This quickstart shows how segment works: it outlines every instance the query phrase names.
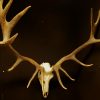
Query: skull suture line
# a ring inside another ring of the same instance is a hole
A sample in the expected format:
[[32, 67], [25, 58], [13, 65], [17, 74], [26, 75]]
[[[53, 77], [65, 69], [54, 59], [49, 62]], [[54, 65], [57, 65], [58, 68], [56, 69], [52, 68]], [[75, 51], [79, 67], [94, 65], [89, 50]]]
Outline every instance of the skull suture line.
[[93, 12], [91, 8], [91, 30], [89, 39], [84, 43], [69, 54], [61, 58], [57, 63], [50, 67], [50, 64], [48, 63], [42, 63], [41, 65], [36, 62], [36, 61], [31, 58], [23, 56], [16, 50], [13, 48], [12, 44], [17, 36], [18, 34], [18, 33], [11, 37], [11, 33], [14, 27], [23, 15], [27, 12], [30, 7], [31, 6], [26, 7], [24, 10], [19, 13], [9, 22], [6, 20], [6, 16], [9, 10], [13, 0], [9, 0], [9, 1], [5, 7], [3, 9], [3, 4], [4, 0], [0, 0], [0, 22], [3, 38], [3, 39], [4, 40], [0, 41], [0, 45], [5, 45], [11, 49], [11, 50], [15, 55], [17, 59], [15, 63], [13, 64], [11, 68], [8, 69], [8, 71], [11, 71], [17, 67], [21, 62], [26, 61], [30, 63], [34, 66], [36, 67], [36, 69], [28, 83], [27, 88], [31, 85], [30, 84], [36, 75], [37, 74], [38, 74], [38, 78], [40, 82], [42, 89], [43, 96], [45, 99], [48, 95], [49, 91], [49, 84], [50, 80], [53, 78], [53, 72], [55, 72], [57, 76], [59, 82], [62, 87], [62, 88], [67, 89], [63, 84], [60, 77], [59, 70], [61, 70], [70, 80], [74, 81], [74, 79], [70, 77], [68, 73], [63, 69], [61, 65], [62, 65], [63, 62], [70, 60], [74, 61], [83, 66], [86, 67], [92, 66], [94, 64], [85, 64], [77, 59], [76, 55], [83, 49], [87, 47], [87, 46], [95, 43], [99, 43], [100, 41], [100, 39], [96, 39], [94, 36], [95, 33], [98, 25], [100, 21], [100, 12], [99, 10], [98, 16], [95, 22], [93, 20]]

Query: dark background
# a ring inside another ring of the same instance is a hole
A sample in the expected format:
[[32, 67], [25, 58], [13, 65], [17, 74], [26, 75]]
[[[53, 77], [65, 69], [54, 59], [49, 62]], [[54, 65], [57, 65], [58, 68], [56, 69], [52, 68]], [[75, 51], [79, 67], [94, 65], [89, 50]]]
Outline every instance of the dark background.
[[[45, 62], [49, 62], [52, 64], [51, 65], [56, 63], [60, 58], [68, 54], [88, 39], [90, 30], [90, 12], [91, 6], [94, 10], [94, 19], [96, 20], [97, 15], [98, 11], [100, 8], [100, 0], [14, 0], [13, 4], [8, 14], [7, 19], [7, 20], [11, 20], [13, 16], [26, 7], [26, 6], [31, 5], [32, 7], [23, 17], [19, 22], [14, 29], [12, 33], [12, 35], [18, 32], [19, 34], [17, 38], [14, 42], [13, 44], [14, 48], [22, 54], [22, 55], [30, 57], [37, 61], [39, 63]], [[93, 63], [94, 65], [90, 68], [86, 68], [81, 66], [74, 62], [66, 62], [63, 64], [63, 68], [74, 78], [77, 80], [74, 82], [70, 81], [62, 72], [61, 74], [62, 80], [64, 84], [68, 89], [66, 90], [62, 89], [58, 82], [56, 77], [55, 77], [51, 80], [50, 87], [50, 91], [47, 100], [55, 100], [53, 99], [62, 100], [100, 100], [100, 58], [99, 60], [100, 52], [100, 44], [96, 45], [94, 45], [83, 50], [78, 54], [78, 58], [82, 61], [86, 63]], [[26, 86], [29, 80], [35, 69], [35, 67], [30, 64], [26, 62], [22, 63], [14, 70], [10, 72], [6, 72], [4, 73], [1, 71], [9, 69], [14, 62], [16, 58], [10, 50], [9, 48], [5, 47], [0, 47], [0, 100], [43, 100], [41, 89], [39, 82], [37, 77], [33, 80], [31, 86], [27, 90]], [[97, 33], [96, 32], [96, 37], [99, 38], [100, 34], [99, 29]], [[3, 0], [5, 1], [4, 5], [6, 4], [8, 0]], [[2, 41], [2, 34], [0, 34], [0, 38]]]

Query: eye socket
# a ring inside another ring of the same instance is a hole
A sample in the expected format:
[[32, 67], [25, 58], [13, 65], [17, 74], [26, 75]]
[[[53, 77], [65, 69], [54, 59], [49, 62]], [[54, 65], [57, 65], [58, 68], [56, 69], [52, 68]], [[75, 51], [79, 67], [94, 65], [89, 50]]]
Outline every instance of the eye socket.
[[41, 71], [39, 71], [38, 74], [41, 75]]
[[43, 84], [45, 84], [45, 81], [43, 79]]

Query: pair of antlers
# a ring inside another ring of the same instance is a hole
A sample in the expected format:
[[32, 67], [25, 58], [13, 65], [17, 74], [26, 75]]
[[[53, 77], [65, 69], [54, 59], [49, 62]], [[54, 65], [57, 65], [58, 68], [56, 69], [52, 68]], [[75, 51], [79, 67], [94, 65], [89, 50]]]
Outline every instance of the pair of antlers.
[[[0, 45], [5, 45], [9, 47], [15, 55], [17, 59], [16, 60], [14, 64], [13, 64], [11, 68], [8, 69], [8, 71], [11, 71], [17, 67], [21, 62], [26, 61], [30, 63], [34, 66], [36, 67], [36, 69], [29, 81], [28, 85], [27, 86], [28, 88], [30, 84], [38, 72], [43, 70], [43, 67], [39, 66], [41, 65], [39, 64], [31, 58], [23, 56], [17, 51], [13, 48], [12, 44], [18, 35], [18, 33], [17, 33], [13, 36], [11, 38], [11, 33], [14, 27], [21, 18], [28, 10], [31, 6], [26, 7], [26, 8], [16, 15], [12, 20], [8, 22], [6, 19], [6, 16], [10, 8], [13, 1], [14, 0], [9, 0], [9, 1], [5, 7], [3, 9], [3, 4], [4, 0], [0, 0], [0, 23], [2, 31], [3, 39], [4, 40], [0, 41]], [[55, 64], [51, 67], [51, 72], [53, 72], [53, 70], [56, 74], [59, 82], [61, 86], [65, 89], [67, 88], [63, 85], [63, 84], [60, 77], [59, 70], [60, 70], [70, 79], [74, 81], [74, 79], [70, 77], [70, 75], [63, 69], [61, 65], [62, 65], [63, 62], [70, 60], [74, 61], [83, 66], [88, 67], [94, 65], [92, 64], [85, 64], [77, 59], [76, 56], [76, 54], [80, 52], [83, 49], [89, 45], [96, 43], [99, 43], [100, 41], [100, 39], [96, 39], [94, 36], [94, 34], [96, 31], [97, 27], [99, 23], [100, 17], [100, 11], [98, 12], [98, 16], [95, 22], [93, 20], [93, 12], [91, 8], [91, 29], [89, 39], [83, 44], [77, 48], [69, 54], [63, 57]]]

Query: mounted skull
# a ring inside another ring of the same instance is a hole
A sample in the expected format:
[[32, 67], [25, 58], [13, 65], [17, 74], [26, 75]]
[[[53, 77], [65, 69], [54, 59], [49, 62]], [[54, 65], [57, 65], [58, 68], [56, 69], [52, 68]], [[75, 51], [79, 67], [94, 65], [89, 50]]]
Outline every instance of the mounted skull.
[[16, 38], [18, 34], [15, 34], [15, 35], [11, 37], [11, 34], [14, 27], [21, 18], [28, 10], [31, 6], [26, 7], [25, 9], [18, 13], [15, 17], [10, 20], [12, 21], [7, 21], [6, 18], [8, 12], [10, 8], [13, 1], [14, 0], [9, 0], [9, 1], [5, 7], [3, 6], [4, 0], [0, 0], [0, 24], [3, 37], [3, 39], [4, 40], [0, 41], [0, 45], [3, 45], [1, 44], [8, 46], [13, 53], [15, 54], [16, 58], [17, 58], [15, 62], [11, 67], [11, 68], [8, 69], [8, 71], [11, 71], [15, 69], [21, 62], [26, 61], [30, 63], [35, 67], [36, 67], [36, 69], [29, 81], [27, 87], [27, 89], [30, 85], [35, 76], [38, 74], [38, 77], [41, 85], [44, 98], [46, 98], [48, 95], [49, 89], [49, 85], [50, 81], [53, 77], [53, 73], [51, 72], [55, 72], [58, 80], [60, 84], [63, 87], [61, 88], [67, 89], [63, 84], [61, 80], [60, 74], [59, 71], [60, 69], [70, 80], [75, 81], [75, 79], [71, 78], [71, 77], [67, 72], [67, 71], [62, 68], [62, 64], [63, 62], [71, 60], [74, 61], [83, 66], [86, 67], [92, 66], [94, 64], [86, 64], [82, 62], [79, 60], [78, 59], [76, 55], [82, 50], [88, 46], [92, 44], [99, 43], [100, 43], [100, 39], [96, 39], [95, 36], [94, 36], [98, 28], [97, 28], [100, 23], [100, 11], [99, 9], [98, 15], [96, 21], [93, 20], [93, 12], [91, 8], [91, 19], [90, 17], [91, 25], [91, 31], [89, 32], [90, 34], [89, 39], [85, 42], [70, 53], [67, 55], [66, 55], [59, 60], [58, 61], [57, 63], [50, 67], [50, 64], [48, 63], [42, 63], [41, 65], [34, 60], [34, 59], [24, 56], [23, 56], [15, 49], [14, 48], [12, 45], [12, 42], [13, 44], [15, 38]]
[[42, 88], [43, 97], [46, 98], [47, 98], [49, 91], [49, 85], [50, 81], [53, 77], [54, 76], [52, 72], [52, 70], [49, 63], [43, 63], [39, 66], [43, 67], [44, 70], [43, 71], [39, 71], [38, 74], [38, 78]]

